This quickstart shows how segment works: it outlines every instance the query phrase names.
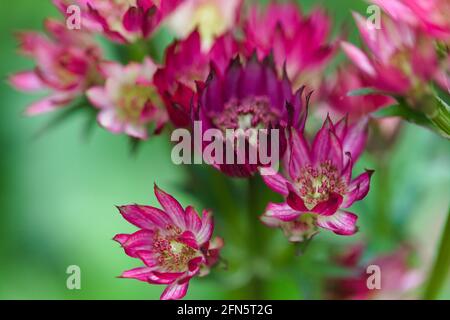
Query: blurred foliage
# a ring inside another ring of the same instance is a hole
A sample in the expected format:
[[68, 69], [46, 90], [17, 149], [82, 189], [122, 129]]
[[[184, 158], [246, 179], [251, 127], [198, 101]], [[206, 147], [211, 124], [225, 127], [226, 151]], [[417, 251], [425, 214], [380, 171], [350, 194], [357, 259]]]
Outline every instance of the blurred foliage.
[[[257, 256], [248, 257], [242, 248], [253, 235], [248, 231], [256, 229], [245, 217], [246, 190], [245, 181], [225, 179], [211, 168], [193, 166], [186, 168], [174, 166], [170, 159], [171, 150], [167, 135], [159, 136], [139, 146], [139, 153], [130, 157], [128, 138], [121, 136], [114, 136], [96, 126], [92, 127], [90, 139], [84, 139], [84, 128], [91, 123], [92, 115], [80, 112], [71, 115], [71, 120], [47, 130], [44, 136], [36, 135], [58, 117], [64, 118], [63, 112], [26, 119], [21, 114], [25, 105], [37, 98], [14, 91], [4, 80], [0, 84], [2, 103], [0, 110], [0, 271], [0, 299], [153, 299], [159, 297], [162, 287], [116, 278], [123, 270], [138, 266], [139, 262], [124, 255], [121, 248], [110, 239], [117, 233], [130, 232], [134, 229], [120, 217], [114, 205], [133, 203], [157, 205], [151, 190], [154, 182], [177, 197], [184, 205], [191, 204], [200, 209], [207, 207], [216, 209], [217, 233], [232, 241], [225, 246], [224, 261], [208, 278], [193, 280], [187, 298], [194, 299], [246, 298], [246, 284], [256, 272], [261, 283], [262, 296], [275, 299], [315, 299], [324, 297], [323, 279], [344, 272], [329, 263], [329, 256], [353, 243], [365, 240], [369, 243], [371, 256], [391, 249], [403, 239], [408, 239], [416, 246], [421, 268], [426, 271], [434, 255], [437, 241], [447, 211], [450, 179], [448, 142], [425, 130], [405, 124], [393, 146], [365, 154], [354, 172], [360, 172], [365, 168], [375, 169], [372, 191], [367, 198], [352, 208], [360, 217], [360, 231], [354, 238], [338, 237], [324, 231], [313, 240], [301, 256], [297, 248], [287, 242], [279, 230], [262, 229], [268, 238], [265, 242], [252, 244], [260, 247]], [[49, 1], [17, 0], [12, 4], [0, 1], [0, 33], [2, 37], [0, 56], [0, 73], [3, 79], [13, 72], [31, 67], [30, 61], [17, 55], [13, 32], [26, 29], [41, 29], [44, 17], [59, 15]], [[321, 1], [299, 1], [306, 12], [321, 3], [336, 20], [335, 33], [346, 30], [352, 41], [359, 41], [349, 10], [364, 12], [366, 5], [359, 0]], [[69, 265], [79, 265], [82, 272], [82, 290], [69, 291], [66, 287], [66, 270]], [[150, 49], [161, 62], [164, 47], [172, 38], [162, 31]], [[278, 197], [262, 187], [259, 196], [262, 206], [269, 199], [276, 202]], [[109, 47], [106, 52], [109, 57], [120, 58], [121, 49]], [[442, 298], [450, 298], [450, 285], [446, 285]], [[344, 59], [341, 54], [336, 63]]]

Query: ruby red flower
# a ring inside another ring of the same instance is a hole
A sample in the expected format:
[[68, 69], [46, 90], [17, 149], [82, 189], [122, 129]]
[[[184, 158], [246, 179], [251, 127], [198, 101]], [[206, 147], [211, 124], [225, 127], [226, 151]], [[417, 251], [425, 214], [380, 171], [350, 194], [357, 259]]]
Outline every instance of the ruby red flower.
[[311, 238], [317, 231], [317, 227], [328, 229], [339, 235], [353, 235], [357, 230], [356, 226], [357, 216], [353, 213], [342, 210], [348, 208], [355, 202], [364, 198], [368, 194], [372, 171], [367, 171], [356, 178], [352, 180], [352, 174], [353, 164], [362, 152], [367, 136], [365, 122], [349, 127], [345, 118], [335, 124], [328, 118], [310, 146], [302, 131], [291, 130], [290, 143], [290, 153], [287, 160], [287, 173], [286, 177], [280, 174], [267, 175], [262, 178], [271, 189], [285, 197], [286, 202], [278, 204], [270, 203], [260, 220], [270, 227], [278, 227], [282, 228], [291, 241], [301, 241]]
[[150, 58], [146, 58], [142, 64], [135, 63], [131, 63], [125, 66], [112, 62], [102, 63], [101, 70], [106, 80], [105, 85], [92, 87], [87, 92], [87, 97], [94, 106], [100, 109], [98, 117], [98, 121], [101, 126], [114, 133], [125, 133], [130, 136], [139, 139], [147, 139], [150, 125], [154, 125], [154, 132], [159, 133], [167, 121], [167, 116], [156, 88], [153, 83], [153, 76], [157, 67]]
[[213, 64], [215, 69], [222, 74], [227, 67], [229, 62], [238, 52], [238, 46], [237, 42], [231, 34], [227, 33], [216, 39], [212, 48], [206, 51], [202, 50], [200, 33], [194, 30], [186, 39], [180, 41], [176, 41], [167, 48], [165, 55], [165, 64], [155, 74], [154, 81], [163, 99], [170, 118], [173, 124], [177, 127], [188, 127], [191, 123], [191, 105], [197, 103], [197, 98], [196, 81], [205, 82], [210, 71], [210, 65]]
[[101, 56], [101, 51], [90, 34], [80, 30], [68, 30], [63, 23], [49, 18], [44, 24], [49, 36], [35, 32], [26, 32], [18, 34], [20, 42], [20, 53], [36, 60], [36, 66], [34, 70], [21, 72], [11, 76], [9, 80], [12, 85], [20, 90], [29, 92], [42, 91], [51, 91], [50, 95], [30, 105], [26, 111], [26, 115], [34, 115], [51, 111], [68, 105], [75, 99], [83, 95], [85, 90], [92, 86], [102, 82], [97, 66]]
[[[282, 157], [286, 148], [284, 137], [284, 129], [291, 126], [298, 128], [303, 128], [306, 116], [309, 94], [304, 100], [304, 86], [294, 93], [290, 82], [286, 75], [281, 80], [278, 76], [274, 66], [270, 59], [266, 59], [262, 62], [258, 61], [257, 57], [253, 56], [244, 66], [240, 61], [238, 57], [233, 60], [223, 75], [213, 69], [206, 83], [199, 88], [198, 107], [195, 111], [193, 119], [202, 123], [202, 135], [209, 129], [219, 129], [225, 137], [228, 129], [240, 130], [244, 134], [249, 131], [260, 129], [280, 129], [278, 149], [270, 152], [278, 152], [280, 158]], [[250, 163], [248, 153], [242, 164], [232, 163], [219, 163], [212, 161], [212, 165], [226, 174], [235, 177], [248, 177], [257, 172], [260, 162]], [[245, 136], [246, 150], [253, 148], [259, 151], [260, 145]], [[268, 140], [272, 140], [271, 131], [268, 130]], [[227, 144], [224, 137], [222, 143]], [[237, 147], [231, 151], [236, 152]]]
[[190, 206], [184, 209], [176, 199], [155, 186], [155, 194], [163, 209], [148, 206], [134, 205], [123, 206], [118, 208], [123, 217], [132, 224], [141, 229], [133, 234], [119, 234], [115, 236], [114, 240], [121, 244], [128, 256], [142, 260], [145, 266], [126, 271], [122, 274], [121, 278], [129, 278], [153, 284], [168, 285], [161, 295], [161, 299], [168, 300], [182, 299], [186, 294], [190, 281], [193, 277], [206, 275], [211, 267], [218, 261], [220, 249], [223, 245], [223, 239], [217, 238], [211, 241], [214, 227], [211, 212], [203, 211], [202, 217]]
[[282, 71], [285, 65], [288, 74], [296, 89], [304, 84], [315, 89], [318, 88], [322, 72], [327, 64], [334, 55], [336, 46], [328, 42], [330, 31], [330, 18], [320, 9], [315, 10], [308, 16], [303, 16], [295, 4], [287, 4], [270, 3], [264, 13], [259, 6], [252, 7], [249, 14], [244, 23], [245, 39], [245, 47], [248, 54], [252, 54], [255, 49], [260, 59], [272, 53], [278, 70]]

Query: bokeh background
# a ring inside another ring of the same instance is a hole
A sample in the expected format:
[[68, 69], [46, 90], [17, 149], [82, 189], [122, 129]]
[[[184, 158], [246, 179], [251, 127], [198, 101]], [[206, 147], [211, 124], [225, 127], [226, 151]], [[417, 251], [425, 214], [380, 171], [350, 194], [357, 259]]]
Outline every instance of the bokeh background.
[[[137, 154], [130, 154], [129, 140], [122, 136], [114, 136], [95, 126], [88, 136], [84, 133], [90, 120], [87, 114], [73, 114], [70, 120], [55, 126], [48, 126], [57, 113], [27, 119], [22, 114], [25, 106], [37, 98], [14, 91], [5, 81], [8, 74], [32, 67], [31, 62], [17, 54], [17, 43], [13, 36], [16, 30], [41, 29], [44, 17], [59, 15], [48, 0], [16, 0], [12, 2], [0, 1], [0, 103], [0, 299], [157, 299], [163, 288], [135, 281], [116, 278], [123, 270], [138, 266], [139, 262], [124, 255], [121, 248], [111, 240], [116, 233], [133, 232], [133, 228], [120, 217], [114, 205], [137, 203], [156, 205], [152, 190], [154, 182], [175, 195], [185, 205], [193, 203], [199, 208], [203, 205], [183, 187], [188, 178], [185, 170], [172, 164], [167, 136], [155, 137], [141, 146]], [[325, 297], [317, 283], [333, 271], [321, 250], [332, 251], [363, 239], [376, 251], [390, 250], [404, 236], [413, 243], [417, 251], [417, 267], [426, 272], [434, 256], [438, 240], [448, 208], [450, 189], [450, 162], [448, 142], [422, 128], [406, 125], [391, 156], [380, 161], [368, 155], [363, 158], [358, 168], [373, 168], [378, 171], [373, 180], [373, 190], [365, 200], [353, 209], [360, 217], [360, 233], [352, 238], [337, 237], [323, 231], [311, 244], [305, 257], [295, 257], [287, 269], [278, 269], [268, 265], [270, 275], [264, 285], [265, 297], [275, 299], [315, 299]], [[227, 271], [220, 267], [213, 276], [192, 281], [187, 298], [195, 299], [241, 298], [238, 288], [239, 272]], [[364, 14], [367, 4], [357, 0], [323, 1], [298, 1], [307, 13], [315, 4], [324, 6], [335, 21], [336, 32], [342, 31], [344, 24], [352, 41], [359, 41], [350, 12], [354, 10]], [[72, 264], [81, 267], [81, 290], [67, 290], [66, 285], [66, 268]], [[272, 229], [274, 246], [286, 244], [280, 232]], [[450, 286], [448, 282], [440, 298], [450, 298]], [[239, 254], [235, 248], [227, 248], [225, 257]], [[266, 262], [262, 258], [260, 263], [263, 270]], [[342, 54], [336, 63], [344, 59]]]

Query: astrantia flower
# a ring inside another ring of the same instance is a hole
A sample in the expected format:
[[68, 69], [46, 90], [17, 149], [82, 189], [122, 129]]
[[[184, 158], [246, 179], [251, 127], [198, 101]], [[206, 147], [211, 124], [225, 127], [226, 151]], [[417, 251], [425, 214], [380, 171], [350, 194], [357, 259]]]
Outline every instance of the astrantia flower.
[[[227, 129], [241, 130], [243, 134], [260, 129], [279, 129], [279, 148], [270, 152], [278, 152], [281, 159], [286, 148], [286, 144], [284, 140], [284, 129], [289, 126], [293, 126], [297, 128], [303, 128], [306, 116], [307, 104], [309, 97], [304, 102], [303, 87], [293, 94], [291, 83], [285, 75], [283, 79], [279, 78], [272, 62], [268, 58], [261, 63], [254, 55], [244, 66], [237, 57], [233, 60], [223, 76], [216, 71], [212, 71], [207, 81], [199, 91], [198, 107], [194, 114], [194, 120], [201, 121], [203, 133], [207, 130], [212, 128], [220, 130], [225, 138]], [[247, 156], [241, 165], [235, 160], [233, 164], [227, 163], [218, 163], [211, 159], [212, 165], [228, 175], [238, 177], [248, 177], [256, 173], [259, 166], [259, 160], [252, 164], [248, 157], [251, 152], [247, 152]], [[246, 149], [254, 148], [259, 151], [260, 144], [245, 135]], [[269, 130], [267, 139], [271, 142], [271, 131]], [[236, 152], [236, 149], [226, 152]], [[235, 139], [243, 138], [239, 136]]]
[[[377, 299], [387, 300], [404, 298], [409, 291], [419, 286], [423, 279], [423, 275], [409, 263], [413, 252], [410, 247], [404, 245], [393, 252], [379, 256], [371, 260], [366, 263], [362, 263], [367, 248], [363, 245], [359, 244], [350, 248], [342, 255], [336, 259], [337, 265], [346, 269], [350, 276], [336, 278], [326, 279], [327, 291], [330, 298], [339, 300], [346, 299], [358, 300]], [[367, 267], [371, 265], [380, 267], [381, 273], [381, 288], [377, 290], [371, 290], [368, 286], [368, 276]]]
[[126, 271], [120, 277], [135, 279], [153, 284], [167, 285], [160, 299], [168, 300], [182, 299], [186, 294], [190, 279], [198, 275], [206, 275], [211, 267], [218, 261], [219, 253], [224, 241], [218, 237], [211, 241], [214, 227], [211, 212], [203, 211], [202, 217], [190, 206], [184, 209], [176, 199], [155, 186], [155, 194], [163, 210], [148, 206], [132, 205], [119, 207], [120, 212], [126, 220], [141, 229], [133, 234], [119, 234], [113, 239], [121, 244], [127, 255], [142, 260], [145, 266]]
[[302, 16], [297, 6], [293, 4], [282, 4], [270, 3], [265, 12], [261, 12], [260, 6], [252, 7], [244, 25], [245, 37], [245, 45], [247, 52], [251, 54], [256, 49], [259, 59], [273, 52], [276, 64], [280, 72], [285, 64], [288, 75], [293, 83], [295, 89], [305, 84], [313, 88], [317, 88], [324, 68], [332, 57], [336, 47], [328, 42], [330, 30], [330, 19], [320, 10], [315, 10], [308, 16]]
[[97, 86], [92, 88], [87, 91], [88, 98], [93, 105], [100, 109], [98, 120], [99, 124], [108, 130], [114, 133], [125, 133], [130, 136], [140, 139], [146, 139], [148, 136], [148, 132], [150, 124], [154, 126], [155, 133], [159, 133], [167, 120], [167, 116], [156, 88], [153, 84], [152, 80], [157, 67], [149, 58], [146, 58], [142, 64], [135, 63], [131, 63], [125, 66], [112, 62], [104, 63], [100, 66], [106, 79], [105, 86]]
[[68, 30], [63, 23], [49, 19], [44, 23], [50, 37], [34, 32], [19, 33], [20, 45], [20, 53], [36, 60], [36, 66], [34, 70], [21, 72], [10, 77], [10, 83], [19, 90], [30, 92], [50, 90], [50, 95], [43, 99], [30, 105], [26, 111], [26, 115], [34, 115], [47, 112], [68, 105], [76, 98], [82, 95], [88, 87], [102, 82], [97, 66], [101, 56], [100, 50], [95, 44], [90, 35], [80, 30]]
[[423, 103], [422, 98], [430, 93], [429, 82], [434, 81], [446, 90], [449, 82], [444, 64], [449, 61], [441, 61], [436, 51], [435, 43], [419, 32], [401, 21], [394, 21], [385, 15], [382, 19], [382, 29], [369, 29], [366, 25], [366, 19], [358, 14], [353, 13], [361, 35], [371, 54], [365, 53], [360, 49], [349, 43], [343, 42], [342, 47], [348, 56], [363, 73], [374, 88], [393, 95], [405, 96], [411, 104], [419, 108]]
[[381, 108], [386, 107], [395, 103], [394, 99], [385, 95], [375, 94], [371, 94], [359, 96], [349, 96], [349, 93], [355, 90], [368, 87], [372, 84], [367, 80], [368, 76], [352, 65], [346, 65], [346, 66], [338, 69], [336, 74], [326, 80], [323, 85], [321, 97], [324, 97], [324, 103], [329, 108], [328, 110], [341, 116], [348, 115], [351, 120], [357, 120]]
[[316, 136], [311, 146], [300, 131], [292, 130], [290, 138], [290, 153], [287, 161], [288, 165], [286, 177], [280, 174], [268, 175], [263, 177], [267, 185], [276, 192], [281, 194], [286, 198], [286, 202], [278, 204], [270, 203], [261, 219], [268, 226], [282, 228], [291, 241], [302, 241], [309, 238], [317, 232], [317, 227], [328, 229], [339, 235], [352, 235], [357, 231], [356, 224], [357, 218], [355, 214], [342, 210], [350, 207], [353, 203], [362, 199], [366, 196], [369, 190], [371, 171], [366, 172], [352, 180], [352, 172], [353, 164], [359, 156], [364, 147], [367, 135], [365, 123], [360, 123], [354, 126], [348, 126], [345, 118], [334, 125], [328, 117], [323, 126]]
[[[75, 0], [76, 5], [80, 7], [82, 11], [82, 17], [81, 21], [84, 27], [91, 31], [101, 33], [113, 41], [121, 43], [132, 42], [143, 38], [147, 38], [161, 23], [183, 0]], [[54, 0], [55, 5], [61, 10], [64, 15], [67, 15], [67, 7], [74, 3], [73, 1], [63, 0]]]
[[222, 74], [227, 67], [229, 62], [237, 53], [238, 49], [238, 45], [235, 39], [228, 33], [216, 39], [212, 48], [206, 52], [202, 51], [199, 31], [194, 31], [185, 39], [181, 41], [177, 41], [167, 48], [165, 55], [165, 65], [157, 71], [154, 78], [155, 83], [158, 88], [160, 93], [164, 100], [170, 118], [174, 125], [178, 127], [188, 127], [191, 123], [191, 105], [197, 103], [196, 81], [205, 82], [210, 71], [210, 64], [213, 64], [216, 70]]
[[178, 37], [183, 38], [187, 36], [195, 29], [199, 30], [203, 50], [208, 51], [213, 44], [216, 37], [220, 36], [233, 28], [238, 20], [243, 0], [185, 0], [174, 12], [167, 20], [168, 26], [175, 32]]
[[450, 21], [448, 14], [450, 11], [450, 2], [447, 0], [371, 0], [374, 4], [378, 5], [395, 20], [405, 22], [412, 26], [420, 28], [431, 36], [444, 40], [450, 40]]

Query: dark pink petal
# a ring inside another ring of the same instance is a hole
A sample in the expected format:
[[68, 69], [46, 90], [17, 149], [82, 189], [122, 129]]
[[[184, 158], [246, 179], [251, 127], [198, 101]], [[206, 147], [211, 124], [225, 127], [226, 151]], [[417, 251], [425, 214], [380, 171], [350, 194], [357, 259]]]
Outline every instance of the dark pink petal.
[[147, 206], [130, 205], [128, 206], [123, 206], [118, 208], [120, 212], [127, 221], [138, 227], [143, 229], [152, 230], [156, 228], [165, 228], [172, 223], [171, 219], [167, 215], [166, 213], [159, 209], [153, 207]]
[[171, 284], [164, 290], [164, 291], [161, 296], [161, 300], [178, 300], [183, 298], [186, 294], [188, 289], [189, 283], [190, 282], [186, 282], [181, 284], [175, 282]]
[[342, 48], [347, 55], [355, 64], [360, 69], [367, 74], [371, 76], [375, 76], [377, 74], [376, 73], [375, 69], [372, 64], [369, 60], [365, 53], [355, 46], [354, 45], [347, 42], [342, 42], [341, 44]]
[[339, 235], [354, 235], [357, 231], [356, 223], [358, 218], [355, 214], [349, 212], [343, 211], [337, 211], [336, 213], [330, 216], [318, 216], [317, 221], [317, 225], [323, 228], [330, 230]]
[[338, 194], [334, 193], [329, 196], [329, 199], [318, 204], [311, 210], [309, 211], [325, 216], [330, 216], [334, 214], [340, 207], [343, 201], [343, 197]]
[[214, 224], [211, 212], [209, 211], [204, 210], [203, 212], [202, 219], [202, 226], [200, 230], [196, 235], [197, 241], [197, 243], [201, 246], [205, 243], [210, 240], [213, 232], [214, 226]]
[[148, 267], [150, 267], [154, 268], [158, 267], [160, 263], [159, 262], [158, 257], [160, 256], [156, 255], [153, 251], [144, 250], [146, 251], [137, 251], [135, 254], [137, 258], [141, 259], [144, 264]]
[[197, 250], [199, 247], [196, 240], [195, 235], [190, 231], [184, 231], [176, 240], [190, 247]]
[[118, 234], [112, 239], [122, 245], [129, 239], [130, 235], [128, 234]]
[[307, 165], [311, 163], [311, 159], [308, 144], [302, 133], [299, 133], [295, 130], [291, 130], [290, 144], [291, 152], [289, 162], [289, 173], [292, 179], [296, 179], [299, 177], [301, 169]]
[[328, 115], [322, 127], [317, 134], [314, 140], [312, 148], [312, 156], [314, 164], [317, 164], [329, 160], [328, 158], [330, 150], [330, 131], [333, 127], [330, 117], [329, 119]]
[[133, 234], [129, 235], [125, 242], [122, 241], [126, 239], [123, 236], [119, 235], [113, 239], [120, 243], [124, 249], [126, 254], [132, 257], [138, 258], [137, 253], [139, 251], [152, 251], [154, 232], [149, 230], [139, 230]]
[[34, 71], [24, 71], [26, 72], [21, 72], [11, 76], [9, 79], [10, 84], [19, 90], [26, 91], [34, 91], [41, 90], [45, 88], [45, 86], [41, 79], [37, 75]]
[[193, 207], [189, 206], [190, 207], [187, 207], [185, 211], [186, 229], [196, 234], [200, 231], [202, 224], [198, 213], [197, 212]]
[[368, 170], [356, 178], [352, 181], [348, 188], [348, 192], [345, 196], [345, 199], [342, 205], [343, 208], [347, 208], [351, 206], [355, 202], [361, 200], [366, 197], [368, 193], [370, 188], [370, 183], [371, 177], [375, 171]]
[[341, 142], [334, 132], [330, 131], [329, 134], [330, 134], [329, 143], [330, 143], [329, 148], [328, 160], [332, 160], [330, 161], [336, 166], [340, 173], [341, 169], [342, 171], [344, 158], [343, 155], [343, 151]]
[[154, 275], [153, 270], [154, 272], [154, 268], [144, 267], [140, 267], [138, 268], [132, 269], [124, 272], [120, 277], [123, 278], [129, 278], [134, 279], [145, 282], [149, 282], [155, 284], [168, 284], [172, 282], [165, 279], [160, 278]]
[[200, 267], [200, 266], [204, 261], [204, 257], [197, 257], [191, 260], [190, 260], [188, 264], [190, 274], [191, 273], [197, 273]]
[[348, 128], [345, 137], [341, 138], [341, 141], [343, 141], [343, 149], [344, 153], [348, 152], [351, 154], [353, 161], [357, 161], [364, 150], [367, 141], [368, 135], [368, 118], [366, 117], [361, 120]]
[[273, 203], [269, 203], [264, 214], [264, 217], [274, 218], [284, 222], [287, 222], [296, 220], [301, 214], [301, 213], [293, 209], [292, 208], [288, 203], [283, 203], [277, 204]]
[[286, 196], [290, 193], [289, 192], [287, 185], [289, 183], [281, 174], [277, 173], [275, 174], [265, 175], [261, 175], [266, 185], [275, 192], [276, 192], [282, 195]]
[[185, 231], [186, 227], [185, 218], [185, 214], [183, 209], [179, 202], [172, 196], [160, 189], [155, 185], [154, 190], [156, 196], [159, 202], [167, 214], [171, 219], [175, 225]]
[[127, 31], [132, 32], [140, 31], [142, 27], [143, 17], [143, 12], [140, 8], [134, 7], [130, 7], [123, 17], [123, 25]]
[[309, 212], [310, 210], [305, 206], [304, 202], [299, 195], [295, 192], [291, 190], [290, 190], [289, 194], [286, 201], [287, 201], [287, 204], [293, 209], [300, 212]]

